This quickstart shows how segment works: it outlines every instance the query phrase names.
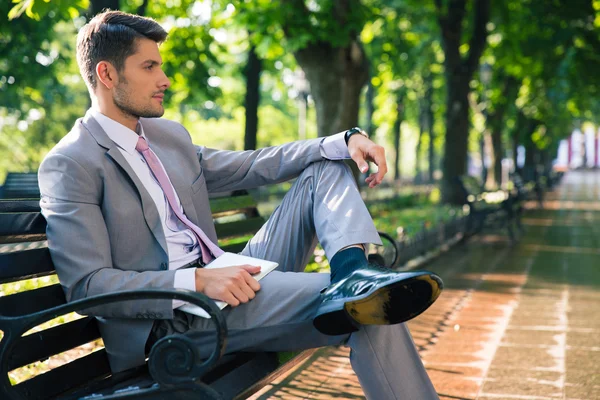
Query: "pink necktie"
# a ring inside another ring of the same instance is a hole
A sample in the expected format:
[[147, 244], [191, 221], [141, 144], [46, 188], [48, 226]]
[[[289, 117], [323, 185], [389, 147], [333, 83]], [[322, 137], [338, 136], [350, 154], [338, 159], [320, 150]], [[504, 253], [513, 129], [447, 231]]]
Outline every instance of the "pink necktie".
[[191, 230], [195, 233], [201, 248], [203, 262], [206, 264], [225, 252], [211, 241], [202, 230], [188, 219], [179, 208], [175, 196], [174, 190], [167, 176], [166, 172], [160, 163], [157, 157], [149, 147], [145, 139], [140, 136], [136, 145], [136, 150], [140, 152], [144, 158], [163, 191], [172, 210], [179, 219]]

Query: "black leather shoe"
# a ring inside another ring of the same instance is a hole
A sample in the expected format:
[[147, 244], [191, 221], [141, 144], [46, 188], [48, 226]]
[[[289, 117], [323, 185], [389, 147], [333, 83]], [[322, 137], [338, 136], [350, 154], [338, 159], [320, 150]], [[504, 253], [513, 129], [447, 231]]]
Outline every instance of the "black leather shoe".
[[328, 335], [337, 335], [349, 333], [357, 330], [362, 325], [389, 325], [404, 322], [417, 316], [427, 309], [439, 296], [443, 287], [443, 281], [436, 275], [428, 271], [398, 272], [369, 263], [370, 266], [354, 271], [342, 280], [324, 289], [322, 302], [317, 311], [313, 324], [321, 332]]

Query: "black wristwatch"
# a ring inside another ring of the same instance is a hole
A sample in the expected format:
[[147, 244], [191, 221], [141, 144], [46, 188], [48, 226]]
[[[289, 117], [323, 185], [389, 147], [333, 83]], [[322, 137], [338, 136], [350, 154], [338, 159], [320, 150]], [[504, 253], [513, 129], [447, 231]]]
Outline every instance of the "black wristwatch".
[[352, 135], [357, 134], [359, 134], [363, 136], [368, 138], [368, 134], [365, 131], [358, 127], [354, 127], [346, 131], [344, 135], [344, 139], [347, 146], [348, 145], [349, 139]]

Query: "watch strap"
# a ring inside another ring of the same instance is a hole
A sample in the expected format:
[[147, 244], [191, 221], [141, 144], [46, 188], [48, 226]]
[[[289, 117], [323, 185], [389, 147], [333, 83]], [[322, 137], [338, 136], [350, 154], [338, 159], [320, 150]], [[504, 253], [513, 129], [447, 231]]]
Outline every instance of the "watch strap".
[[359, 134], [363, 136], [368, 138], [368, 136], [366, 132], [360, 128], [359, 127], [355, 127], [350, 129], [349, 129], [345, 132], [344, 137], [344, 138], [346, 145], [348, 144], [349, 140], [350, 137], [355, 134]]

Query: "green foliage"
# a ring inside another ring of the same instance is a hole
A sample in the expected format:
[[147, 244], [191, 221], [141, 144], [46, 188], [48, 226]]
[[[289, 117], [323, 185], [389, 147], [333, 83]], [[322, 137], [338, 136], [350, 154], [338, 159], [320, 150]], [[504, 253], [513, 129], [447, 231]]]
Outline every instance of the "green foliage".
[[41, 18], [51, 13], [59, 13], [62, 18], [75, 18], [79, 15], [80, 11], [88, 8], [90, 1], [88, 0], [45, 0], [41, 1], [27, 0], [14, 0], [11, 2], [16, 3], [7, 14], [9, 21], [19, 17], [24, 13], [28, 17], [34, 20], [40, 21]]
[[[293, 52], [315, 43], [323, 42], [328, 43], [333, 47], [342, 47], [347, 45], [353, 36], [358, 35], [366, 22], [374, 17], [371, 9], [359, 1], [349, 1], [344, 7], [336, 0], [326, 0], [310, 2], [286, 0], [271, 1], [267, 0], [248, 1], [236, 0], [231, 2], [236, 10], [236, 19], [254, 35], [253, 42], [258, 45], [258, 50], [261, 57], [266, 58], [275, 55], [281, 55], [289, 51]], [[279, 47], [284, 40], [285, 50]], [[344, 15], [343, 19], [338, 17]]]
[[[516, 0], [505, 2], [496, 2], [493, 14], [493, 28], [490, 33], [488, 53], [483, 57], [492, 67], [494, 71], [491, 87], [487, 89], [487, 98], [491, 100], [491, 109], [505, 101], [501, 88], [508, 78], [519, 82], [520, 89], [512, 107], [507, 126], [515, 126], [516, 113], [520, 113], [539, 127], [518, 136], [521, 143], [532, 140], [538, 148], [544, 149], [570, 133], [575, 121], [583, 119], [597, 119], [599, 105], [597, 100], [598, 82], [597, 66], [599, 61], [600, 35], [591, 22], [591, 17], [599, 12], [592, 9], [592, 3], [586, 0], [567, 3], [530, 0], [526, 3]], [[522, 129], [521, 123], [515, 129]], [[508, 134], [512, 129], [505, 129]]]
[[[310, 1], [293, 0], [219, 1], [172, 0], [165, 2], [148, 1], [146, 13], [169, 29], [169, 39], [161, 48], [166, 72], [174, 83], [166, 98], [167, 115], [184, 122], [198, 141], [214, 147], [241, 148], [244, 122], [243, 105], [245, 86], [242, 74], [249, 46], [254, 44], [263, 61], [259, 131], [259, 146], [297, 139], [296, 91], [293, 75], [297, 67], [293, 52], [311, 45], [325, 43], [333, 47], [346, 45], [352, 36], [359, 36], [371, 63], [371, 82], [375, 89], [374, 137], [390, 149], [398, 91], [404, 92], [404, 118], [401, 157], [403, 171], [414, 170], [418, 132], [424, 95], [429, 86], [433, 88], [435, 148], [440, 153], [443, 143], [446, 85], [443, 66], [444, 58], [435, 2], [418, 2], [414, 0], [354, 0], [344, 3], [349, 7], [346, 14], [338, 0]], [[492, 80], [484, 85], [477, 73], [470, 85], [477, 93], [474, 99], [480, 109], [472, 115], [471, 125], [478, 130], [482, 129], [484, 111], [492, 113], [504, 104], [508, 109], [505, 119], [499, 122], [507, 136], [517, 130], [528, 134], [515, 137], [523, 143], [530, 140], [539, 148], [551, 148], [576, 125], [586, 121], [598, 122], [600, 77], [597, 72], [600, 59], [600, 1], [576, 0], [572, 2], [549, 2], [541, 0], [492, 2], [492, 17], [488, 27], [488, 48], [482, 59], [493, 69]], [[0, 179], [6, 170], [34, 170], [47, 150], [69, 130], [76, 118], [81, 116], [89, 104], [86, 90], [78, 74], [74, 58], [75, 33], [87, 17], [87, 7], [96, 0], [17, 0], [0, 3]], [[120, 0], [120, 9], [136, 13], [142, 0]], [[514, 96], [506, 96], [503, 89], [508, 78], [518, 82]], [[316, 135], [314, 112], [309, 112], [309, 138]], [[465, 38], [472, 34], [472, 22], [466, 18], [461, 33]], [[430, 137], [424, 136], [421, 159], [426, 160], [424, 151]], [[445, 13], [452, 2], [439, 0]], [[462, 55], [468, 51], [468, 46], [461, 46]]]
[[11, 21], [7, 19], [9, 3], [0, 3], [0, 155], [0, 178], [8, 171], [35, 171], [44, 154], [69, 130], [75, 119], [73, 115], [82, 115], [85, 109], [87, 93], [74, 64], [74, 37], [76, 32], [75, 21], [63, 19], [69, 14], [67, 9], [32, 9], [41, 16], [39, 22], [24, 16]]
[[[439, 40], [433, 4], [416, 4], [410, 1], [374, 2], [374, 8], [377, 18], [367, 24], [360, 34], [372, 64], [372, 75], [371, 82], [377, 94], [375, 98], [376, 110], [373, 117], [373, 122], [378, 128], [377, 135], [385, 138], [390, 150], [392, 147], [394, 121], [397, 113], [396, 98], [400, 92], [404, 93], [404, 120], [400, 151], [402, 171], [415, 171], [415, 149], [422, 116], [423, 99], [427, 90], [432, 87], [433, 98], [434, 120], [433, 132], [438, 139], [434, 143], [437, 152], [441, 150], [443, 126], [444, 100], [443, 53]], [[426, 147], [422, 146], [421, 160], [425, 159], [424, 154]], [[422, 139], [426, 146], [429, 142], [429, 136]]]

